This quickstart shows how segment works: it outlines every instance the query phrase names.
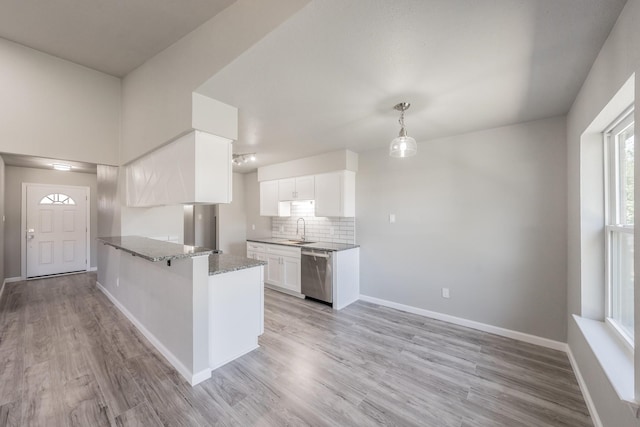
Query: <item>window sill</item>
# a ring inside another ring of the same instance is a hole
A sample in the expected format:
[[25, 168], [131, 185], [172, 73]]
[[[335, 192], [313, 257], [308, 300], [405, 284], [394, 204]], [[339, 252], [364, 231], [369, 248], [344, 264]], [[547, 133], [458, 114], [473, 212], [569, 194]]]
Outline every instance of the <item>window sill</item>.
[[637, 418], [640, 418], [640, 402], [636, 400], [634, 389], [634, 367], [633, 354], [629, 350], [620, 340], [606, 323], [573, 315], [574, 319], [593, 352], [606, 375], [617, 394], [620, 400], [628, 404], [631, 408]]

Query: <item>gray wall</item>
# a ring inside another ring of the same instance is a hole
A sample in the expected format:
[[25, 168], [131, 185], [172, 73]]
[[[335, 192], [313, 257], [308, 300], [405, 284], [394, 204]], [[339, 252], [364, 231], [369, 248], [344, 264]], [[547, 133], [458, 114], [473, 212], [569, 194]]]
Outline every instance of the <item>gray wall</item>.
[[[591, 202], [580, 195], [586, 191], [584, 179], [588, 170], [581, 162], [588, 147], [581, 145], [581, 136], [628, 79], [635, 73], [635, 100], [640, 99], [640, 48], [640, 0], [629, 0], [599, 54], [567, 117], [567, 140], [568, 152], [567, 161], [568, 187], [567, 191], [568, 211], [568, 323], [569, 327], [568, 344], [574, 355], [603, 425], [621, 427], [640, 425], [640, 420], [634, 418], [627, 405], [620, 401], [571, 315], [575, 314], [598, 318], [603, 311], [602, 307], [593, 307], [593, 298], [603, 301], [604, 283], [602, 279], [600, 296], [595, 295], [591, 286], [593, 272], [585, 269], [594, 264], [593, 252], [588, 249], [592, 242], [585, 238], [584, 227], [593, 227], [593, 219], [584, 217], [585, 203]], [[638, 305], [636, 297], [636, 344], [639, 340]], [[635, 252], [636, 278], [640, 264], [640, 251]], [[640, 195], [640, 187], [636, 187], [636, 212]], [[636, 124], [640, 115], [640, 109], [635, 108]], [[640, 235], [636, 233], [635, 240], [636, 248], [640, 241]], [[603, 259], [601, 255], [596, 261], [602, 267]], [[635, 351], [636, 368], [640, 352]], [[636, 382], [640, 377], [640, 373], [636, 371]], [[599, 278], [603, 278], [604, 274], [598, 273]], [[636, 160], [636, 169], [640, 163]], [[594, 188], [590, 185], [589, 192]]]
[[121, 208], [118, 190], [119, 168], [114, 166], [97, 165], [97, 193], [98, 197], [97, 210], [97, 237], [118, 236], [121, 234], [121, 223], [120, 208]]
[[259, 183], [257, 179], [257, 172], [244, 174], [244, 194], [246, 217], [246, 230], [247, 238], [254, 238], [271, 237], [272, 227], [271, 217], [260, 216], [260, 202]]
[[35, 183], [86, 186], [90, 188], [90, 235], [91, 239], [90, 250], [91, 254], [90, 261], [90, 267], [97, 267], [97, 248], [95, 239], [97, 235], [97, 179], [95, 174], [80, 173], [10, 166], [5, 167], [5, 213], [6, 217], [5, 228], [4, 254], [5, 272], [5, 277], [19, 277], [21, 273], [21, 217], [22, 195], [22, 183]]
[[[121, 207], [119, 191], [119, 167], [99, 165], [97, 167], [97, 189], [98, 193], [97, 216], [97, 229], [98, 233], [97, 237], [116, 236], [121, 235]], [[120, 258], [113, 253], [108, 247], [102, 244], [98, 244], [96, 256], [98, 268], [97, 274], [99, 283], [106, 284], [110, 283], [108, 274], [118, 275]]]
[[[361, 290], [362, 294], [564, 342], [566, 338], [566, 218], [565, 187], [566, 179], [565, 118], [559, 117], [420, 143], [417, 157], [399, 160], [389, 157], [387, 150], [376, 150], [360, 153], [360, 168], [356, 178], [357, 234], [361, 249]], [[451, 299], [442, 299], [441, 287], [450, 287]], [[396, 214], [396, 224], [388, 223], [389, 214]]]
[[239, 173], [233, 173], [233, 187], [232, 202], [228, 204], [221, 204], [217, 205], [217, 228], [216, 232], [217, 240], [217, 248], [228, 254], [241, 255], [246, 256], [246, 219], [244, 189], [244, 175]]

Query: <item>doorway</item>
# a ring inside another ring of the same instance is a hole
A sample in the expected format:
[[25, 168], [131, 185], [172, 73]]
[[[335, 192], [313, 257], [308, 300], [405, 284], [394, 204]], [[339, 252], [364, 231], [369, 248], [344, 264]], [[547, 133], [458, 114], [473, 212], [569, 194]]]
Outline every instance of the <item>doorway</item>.
[[22, 200], [22, 276], [28, 278], [87, 271], [89, 256], [89, 187], [23, 183]]

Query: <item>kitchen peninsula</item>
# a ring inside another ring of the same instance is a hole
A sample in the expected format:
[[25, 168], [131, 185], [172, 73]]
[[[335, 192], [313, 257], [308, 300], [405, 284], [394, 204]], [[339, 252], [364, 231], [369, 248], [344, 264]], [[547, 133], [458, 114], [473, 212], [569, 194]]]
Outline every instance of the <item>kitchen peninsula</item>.
[[108, 267], [99, 278], [98, 287], [107, 296], [192, 386], [211, 377], [211, 371], [237, 358], [258, 347], [258, 336], [263, 333], [263, 315], [264, 297], [262, 261], [220, 253], [206, 248], [184, 245], [136, 236], [100, 237], [99, 250]]

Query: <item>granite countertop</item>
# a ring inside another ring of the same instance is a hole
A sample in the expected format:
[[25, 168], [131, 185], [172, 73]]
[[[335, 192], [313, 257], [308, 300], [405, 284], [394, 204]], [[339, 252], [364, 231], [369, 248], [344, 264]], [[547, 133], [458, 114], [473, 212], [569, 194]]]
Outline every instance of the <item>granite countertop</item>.
[[227, 254], [213, 254], [209, 256], [209, 275], [216, 275], [259, 266], [268, 264], [266, 262], [245, 257]]
[[137, 236], [112, 236], [110, 237], [98, 237], [97, 240], [105, 244], [124, 251], [149, 261], [154, 262], [182, 259], [213, 254], [218, 251], [202, 247], [192, 246], [157, 240], [149, 238]]
[[259, 243], [276, 244], [285, 246], [315, 249], [333, 251], [339, 251], [351, 249], [359, 247], [361, 245], [349, 244], [336, 243], [322, 242], [317, 242], [302, 244], [296, 244], [288, 243], [289, 239], [266, 237], [268, 238], [257, 238], [247, 239], [247, 241], [255, 242]]

